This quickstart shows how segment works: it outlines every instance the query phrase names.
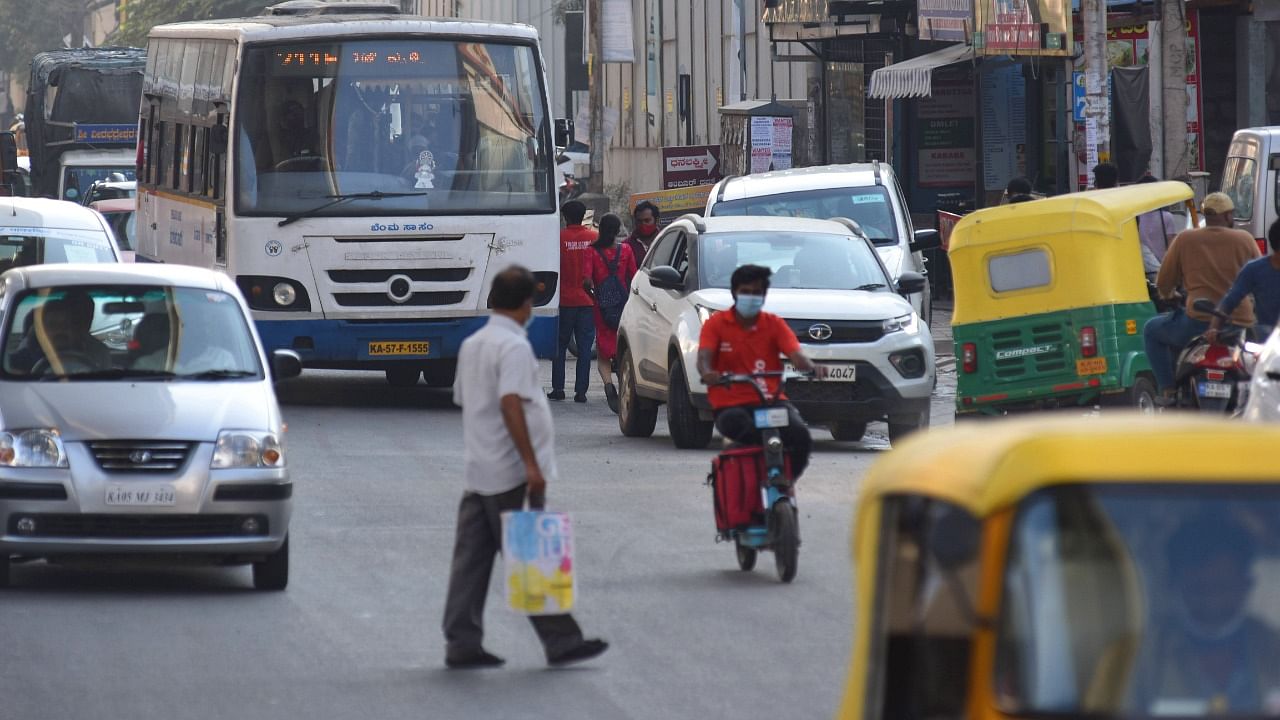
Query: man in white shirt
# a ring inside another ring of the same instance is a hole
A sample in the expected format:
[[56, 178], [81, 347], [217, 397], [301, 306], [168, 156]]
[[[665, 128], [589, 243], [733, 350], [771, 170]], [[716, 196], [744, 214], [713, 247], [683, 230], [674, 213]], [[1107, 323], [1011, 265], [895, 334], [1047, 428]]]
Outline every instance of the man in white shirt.
[[[482, 649], [483, 612], [494, 560], [502, 545], [501, 512], [521, 509], [527, 498], [531, 508], [542, 509], [548, 479], [555, 479], [554, 432], [549, 404], [538, 378], [538, 365], [524, 327], [532, 316], [537, 282], [527, 269], [514, 265], [495, 277], [490, 296], [493, 313], [486, 325], [462, 343], [458, 359], [458, 372], [454, 387], [454, 402], [462, 407], [464, 439], [464, 472], [467, 488], [461, 502], [443, 626], [446, 642], [446, 665], [451, 668], [494, 667], [505, 660]], [[596, 657], [609, 647], [602, 639], [586, 640], [571, 614], [530, 617], [551, 665], [563, 665]]]

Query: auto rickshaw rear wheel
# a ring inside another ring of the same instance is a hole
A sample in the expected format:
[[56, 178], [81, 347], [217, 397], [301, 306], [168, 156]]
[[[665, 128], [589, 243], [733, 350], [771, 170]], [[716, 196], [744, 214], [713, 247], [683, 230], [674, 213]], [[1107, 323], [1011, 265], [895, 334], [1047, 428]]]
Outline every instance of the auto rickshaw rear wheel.
[[758, 552], [755, 548], [745, 546], [739, 541], [735, 541], [736, 556], [740, 570], [747, 572], [752, 571], [756, 564]]
[[780, 501], [773, 506], [771, 519], [774, 535], [773, 548], [777, 573], [780, 580], [785, 583], [793, 582], [798, 570], [798, 559], [799, 541], [798, 520], [796, 516], [796, 509], [790, 502]]

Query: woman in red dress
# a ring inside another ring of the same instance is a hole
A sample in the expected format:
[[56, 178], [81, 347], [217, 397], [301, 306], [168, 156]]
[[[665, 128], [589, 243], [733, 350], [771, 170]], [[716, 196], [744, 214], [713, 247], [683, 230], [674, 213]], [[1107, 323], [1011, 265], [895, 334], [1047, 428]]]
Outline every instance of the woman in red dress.
[[607, 403], [613, 412], [618, 412], [618, 393], [613, 381], [613, 365], [617, 350], [617, 324], [622, 308], [630, 294], [631, 281], [637, 271], [637, 265], [631, 249], [617, 240], [622, 226], [620, 218], [614, 214], [607, 214], [600, 220], [598, 237], [590, 253], [589, 275], [595, 299], [595, 317], [598, 372], [603, 382]]

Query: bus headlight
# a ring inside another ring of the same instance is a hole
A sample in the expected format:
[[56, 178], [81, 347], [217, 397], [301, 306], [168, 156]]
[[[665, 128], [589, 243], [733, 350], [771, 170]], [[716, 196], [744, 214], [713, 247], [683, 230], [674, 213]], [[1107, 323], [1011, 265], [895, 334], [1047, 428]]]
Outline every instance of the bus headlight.
[[297, 299], [297, 292], [291, 284], [284, 282], [279, 282], [273, 288], [273, 298], [278, 305], [285, 307], [293, 305]]

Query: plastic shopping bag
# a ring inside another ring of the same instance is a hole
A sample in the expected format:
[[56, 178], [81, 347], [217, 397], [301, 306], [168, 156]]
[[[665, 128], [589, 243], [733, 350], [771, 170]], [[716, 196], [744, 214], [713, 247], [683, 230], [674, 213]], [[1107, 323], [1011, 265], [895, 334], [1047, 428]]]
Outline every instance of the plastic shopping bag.
[[503, 551], [507, 604], [515, 612], [526, 615], [549, 615], [567, 613], [573, 606], [576, 595], [575, 576], [573, 570], [573, 541], [570, 517], [567, 513], [523, 510], [502, 513]]

